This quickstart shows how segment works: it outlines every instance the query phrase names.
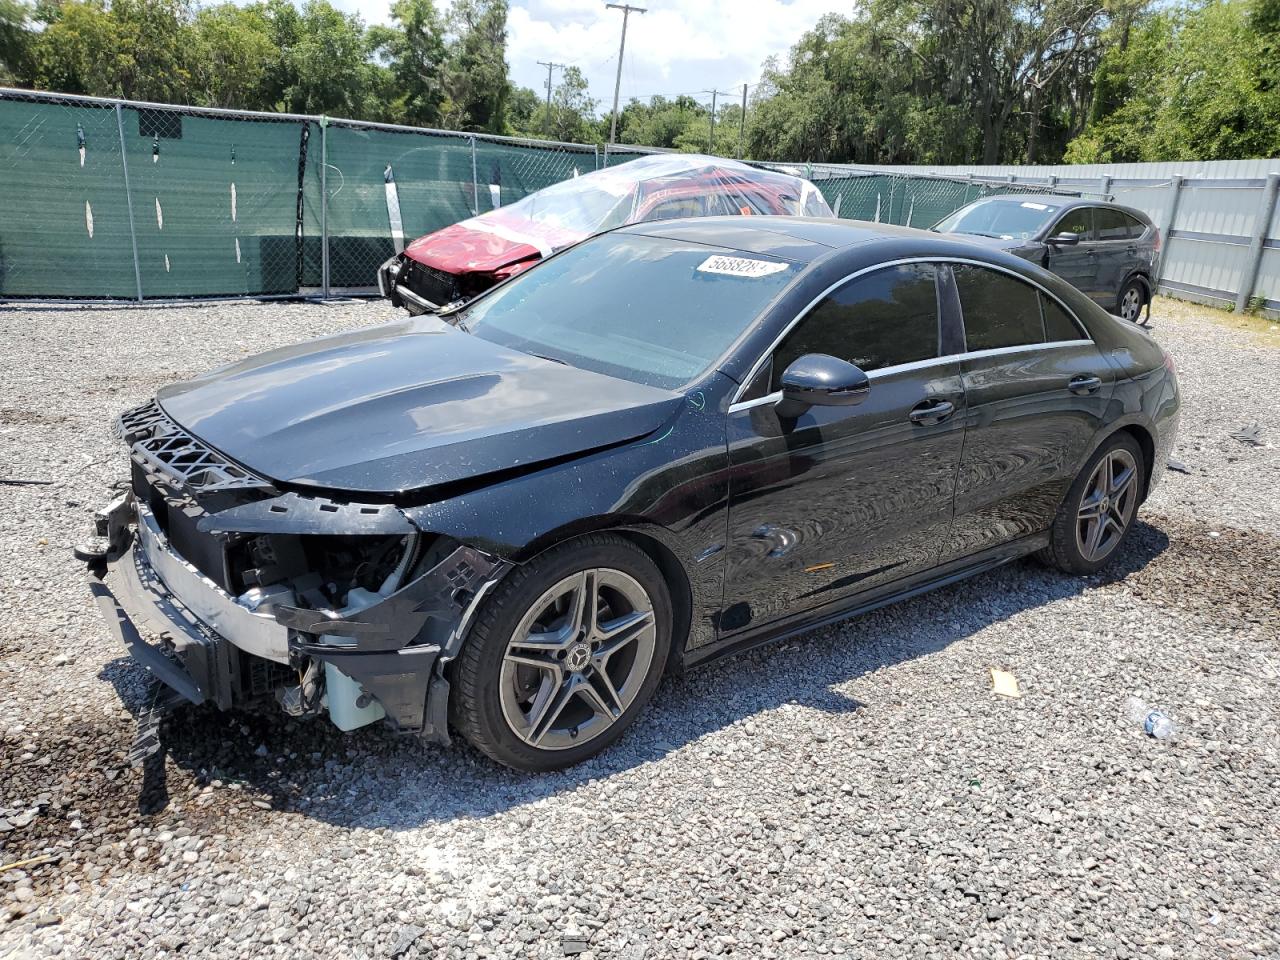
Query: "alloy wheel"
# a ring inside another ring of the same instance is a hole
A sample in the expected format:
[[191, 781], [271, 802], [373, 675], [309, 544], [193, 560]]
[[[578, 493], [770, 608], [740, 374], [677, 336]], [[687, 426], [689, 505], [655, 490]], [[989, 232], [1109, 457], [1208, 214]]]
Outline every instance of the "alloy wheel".
[[577, 746], [601, 735], [624, 715], [641, 691], [654, 656], [657, 634], [652, 600], [639, 582], [624, 572], [609, 568], [595, 568], [577, 572], [552, 586], [527, 609], [507, 645], [500, 675], [502, 712], [507, 725], [524, 743], [542, 750], [560, 750]]
[[1136, 321], [1140, 313], [1142, 305], [1141, 293], [1136, 286], [1132, 286], [1125, 291], [1120, 304], [1120, 314], [1123, 319], [1132, 322]]
[[1086, 485], [1077, 513], [1076, 534], [1078, 547], [1082, 556], [1089, 562], [1101, 561], [1112, 552], [1123, 537], [1134, 514], [1138, 493], [1136, 480], [1138, 474], [1136, 462], [1129, 451], [1121, 447], [1110, 451], [1097, 464]]

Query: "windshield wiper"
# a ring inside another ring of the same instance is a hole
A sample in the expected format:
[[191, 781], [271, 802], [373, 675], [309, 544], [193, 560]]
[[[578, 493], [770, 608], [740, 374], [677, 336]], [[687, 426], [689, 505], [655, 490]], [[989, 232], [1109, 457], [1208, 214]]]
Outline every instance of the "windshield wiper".
[[547, 355], [535, 353], [531, 353], [532, 356], [555, 363], [562, 365], [568, 365], [567, 361], [563, 360], [563, 359]]

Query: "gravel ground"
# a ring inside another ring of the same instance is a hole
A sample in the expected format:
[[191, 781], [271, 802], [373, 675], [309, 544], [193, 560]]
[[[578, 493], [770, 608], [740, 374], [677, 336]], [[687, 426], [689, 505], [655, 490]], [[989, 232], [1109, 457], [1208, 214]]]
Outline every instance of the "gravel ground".
[[[0, 864], [47, 855], [57, 859], [0, 872], [0, 957], [544, 957], [649, 958], [721, 956], [1280, 957], [1280, 505], [1280, 423], [1269, 400], [1280, 380], [1280, 350], [1205, 309], [1159, 301], [1154, 333], [1176, 356], [1185, 396], [1179, 457], [1191, 473], [1167, 472], [1122, 555], [1106, 575], [1077, 581], [1024, 561], [903, 605], [666, 681], [636, 729], [606, 756], [563, 774], [530, 777], [499, 769], [468, 748], [433, 749], [368, 728], [351, 735], [280, 718], [181, 710], [165, 726], [166, 755], [140, 770], [123, 764], [144, 682], [107, 638], [69, 551], [125, 461], [107, 431], [111, 417], [166, 382], [259, 349], [389, 317], [383, 305], [248, 305], [107, 311], [0, 310], [0, 477], [52, 480], [51, 486], [0, 486], [0, 737]], [[1122, 716], [1132, 694], [1167, 708], [1181, 726], [1173, 741], [1150, 740]], [[1006, 700], [990, 693], [990, 667], [1014, 671], [1024, 697]], [[1228, 436], [1256, 420], [1265, 445], [1252, 447]]]

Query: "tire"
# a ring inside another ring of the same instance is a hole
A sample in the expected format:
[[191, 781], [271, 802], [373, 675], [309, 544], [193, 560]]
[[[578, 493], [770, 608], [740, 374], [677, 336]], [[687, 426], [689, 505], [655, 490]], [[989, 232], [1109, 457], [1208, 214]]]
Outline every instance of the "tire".
[[[1121, 432], [1106, 440], [1089, 459], [1068, 490], [1050, 530], [1050, 544], [1036, 555], [1048, 565], [1064, 572], [1081, 575], [1096, 572], [1112, 559], [1132, 528], [1146, 480], [1143, 454], [1136, 440], [1128, 432]], [[1129, 476], [1120, 489], [1120, 478], [1126, 470]], [[1102, 529], [1096, 540], [1092, 538], [1099, 524]], [[1107, 477], [1106, 492], [1102, 492], [1102, 480]], [[1088, 519], [1096, 514], [1097, 520]]]
[[[481, 608], [474, 626], [451, 672], [450, 722], [468, 741], [497, 762], [522, 771], [541, 772], [572, 766], [606, 749], [621, 736], [650, 699], [663, 674], [671, 644], [672, 606], [667, 584], [651, 558], [632, 542], [613, 534], [595, 534], [558, 546], [510, 573]], [[594, 597], [595, 612], [587, 610], [581, 598]]]
[[1116, 314], [1125, 320], [1135, 323], [1139, 322], [1142, 309], [1147, 300], [1146, 288], [1142, 281], [1135, 277], [1129, 280], [1119, 291], [1116, 302]]

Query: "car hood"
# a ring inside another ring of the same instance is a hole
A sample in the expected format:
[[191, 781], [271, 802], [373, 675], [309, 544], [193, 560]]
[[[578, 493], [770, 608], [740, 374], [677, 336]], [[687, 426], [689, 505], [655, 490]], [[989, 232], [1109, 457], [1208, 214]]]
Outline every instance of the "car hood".
[[680, 395], [534, 357], [490, 343], [428, 316], [277, 349], [159, 391], [156, 398], [169, 416], [201, 440], [256, 473], [273, 481], [345, 491], [390, 494], [475, 478], [626, 442], [657, 430], [679, 410]]
[[555, 251], [585, 239], [585, 234], [511, 216], [505, 211], [500, 210], [451, 225], [413, 241], [405, 250], [405, 255], [423, 265], [451, 274], [478, 273], [492, 273], [518, 262], [549, 256]]

